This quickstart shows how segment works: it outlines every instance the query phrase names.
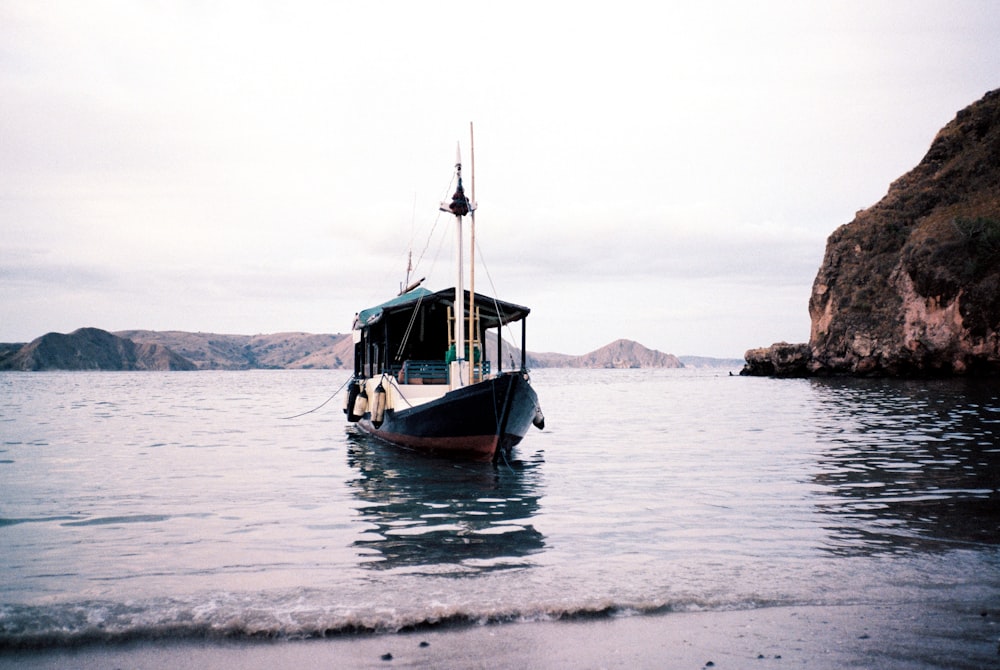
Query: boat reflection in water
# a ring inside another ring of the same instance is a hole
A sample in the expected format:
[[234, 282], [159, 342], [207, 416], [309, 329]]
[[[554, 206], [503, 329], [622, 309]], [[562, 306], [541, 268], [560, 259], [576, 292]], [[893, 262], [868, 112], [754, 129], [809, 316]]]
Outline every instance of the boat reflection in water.
[[826, 517], [825, 527], [831, 538], [830, 552], [842, 555], [865, 555], [878, 553], [937, 552], [964, 546], [995, 546], [1000, 532], [1000, 452], [1000, 390], [985, 380], [876, 380], [816, 379], [811, 384], [825, 405], [820, 428], [821, 441], [828, 445], [819, 456], [820, 471], [813, 480], [822, 487], [820, 510]]
[[361, 504], [358, 508], [361, 518], [372, 525], [353, 545], [362, 551], [362, 566], [382, 570], [405, 568], [421, 573], [458, 575], [531, 565], [527, 557], [545, 548], [544, 536], [531, 525], [539, 509], [540, 455], [528, 462], [494, 468], [488, 463], [466, 463], [435, 459], [387, 445], [353, 428], [348, 431], [348, 463], [359, 475], [347, 484]]

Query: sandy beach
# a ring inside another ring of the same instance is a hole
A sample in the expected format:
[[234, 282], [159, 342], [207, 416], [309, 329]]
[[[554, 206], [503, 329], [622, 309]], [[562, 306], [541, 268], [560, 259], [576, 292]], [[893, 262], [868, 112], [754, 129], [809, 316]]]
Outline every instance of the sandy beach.
[[1, 668], [79, 668], [83, 670], [111, 668], [240, 668], [247, 670], [331, 668], [746, 668], [995, 668], [999, 662], [1000, 612], [973, 607], [915, 611], [909, 606], [830, 606], [778, 607], [726, 612], [669, 613], [664, 615], [441, 628], [397, 634], [345, 636], [320, 640], [259, 642], [146, 642], [70, 649], [0, 652]]

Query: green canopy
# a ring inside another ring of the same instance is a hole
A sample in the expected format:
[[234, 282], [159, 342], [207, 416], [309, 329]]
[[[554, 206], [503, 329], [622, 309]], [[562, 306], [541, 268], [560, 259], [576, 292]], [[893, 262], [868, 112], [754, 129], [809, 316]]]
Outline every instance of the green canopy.
[[[365, 328], [376, 324], [386, 316], [394, 313], [414, 310], [418, 302], [423, 305], [438, 304], [454, 306], [455, 288], [450, 288], [435, 292], [420, 287], [375, 306], [362, 310], [357, 317], [359, 328]], [[502, 301], [476, 293], [475, 304], [479, 311], [481, 325], [485, 328], [492, 328], [525, 318], [531, 310], [526, 307]], [[469, 292], [466, 290], [463, 305], [468, 309]]]
[[360, 327], [364, 327], [372, 325], [380, 321], [386, 311], [393, 312], [401, 309], [408, 308], [410, 304], [433, 294], [429, 289], [419, 287], [406, 293], [373, 307], [362, 310], [358, 315], [357, 319]]

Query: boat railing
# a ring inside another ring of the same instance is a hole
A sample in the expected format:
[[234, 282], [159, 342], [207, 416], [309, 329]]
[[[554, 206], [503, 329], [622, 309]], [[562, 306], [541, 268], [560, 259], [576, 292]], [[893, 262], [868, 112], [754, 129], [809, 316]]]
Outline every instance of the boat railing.
[[478, 377], [477, 381], [481, 381], [489, 377], [491, 373], [491, 368], [489, 360], [484, 360], [478, 367]]
[[[447, 384], [449, 380], [449, 365], [447, 361], [441, 360], [407, 360], [403, 364], [397, 377], [402, 384]], [[487, 360], [482, 362], [473, 369], [473, 381], [481, 381], [489, 377], [491, 373], [491, 362]]]
[[400, 381], [404, 384], [448, 384], [448, 367], [446, 362], [442, 360], [408, 360], [403, 363]]

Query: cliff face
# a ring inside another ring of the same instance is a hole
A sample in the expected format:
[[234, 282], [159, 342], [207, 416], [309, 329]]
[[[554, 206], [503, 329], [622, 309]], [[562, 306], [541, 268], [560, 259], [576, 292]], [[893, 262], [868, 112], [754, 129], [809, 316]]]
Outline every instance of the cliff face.
[[805, 374], [907, 375], [1000, 374], [1000, 93], [997, 89], [964, 110], [938, 133], [921, 164], [892, 184], [882, 200], [833, 233], [828, 240], [824, 259], [814, 282], [809, 305], [811, 329], [808, 353], [794, 352], [786, 344], [747, 352], [747, 374], [795, 374], [790, 368], [766, 372], [768, 363], [786, 357]]
[[192, 370], [196, 367], [189, 361], [163, 346], [151, 343], [137, 343], [96, 328], [81, 328], [69, 334], [49, 333], [23, 346], [18, 351], [0, 361], [0, 368], [11, 370], [35, 371], [44, 370]]

